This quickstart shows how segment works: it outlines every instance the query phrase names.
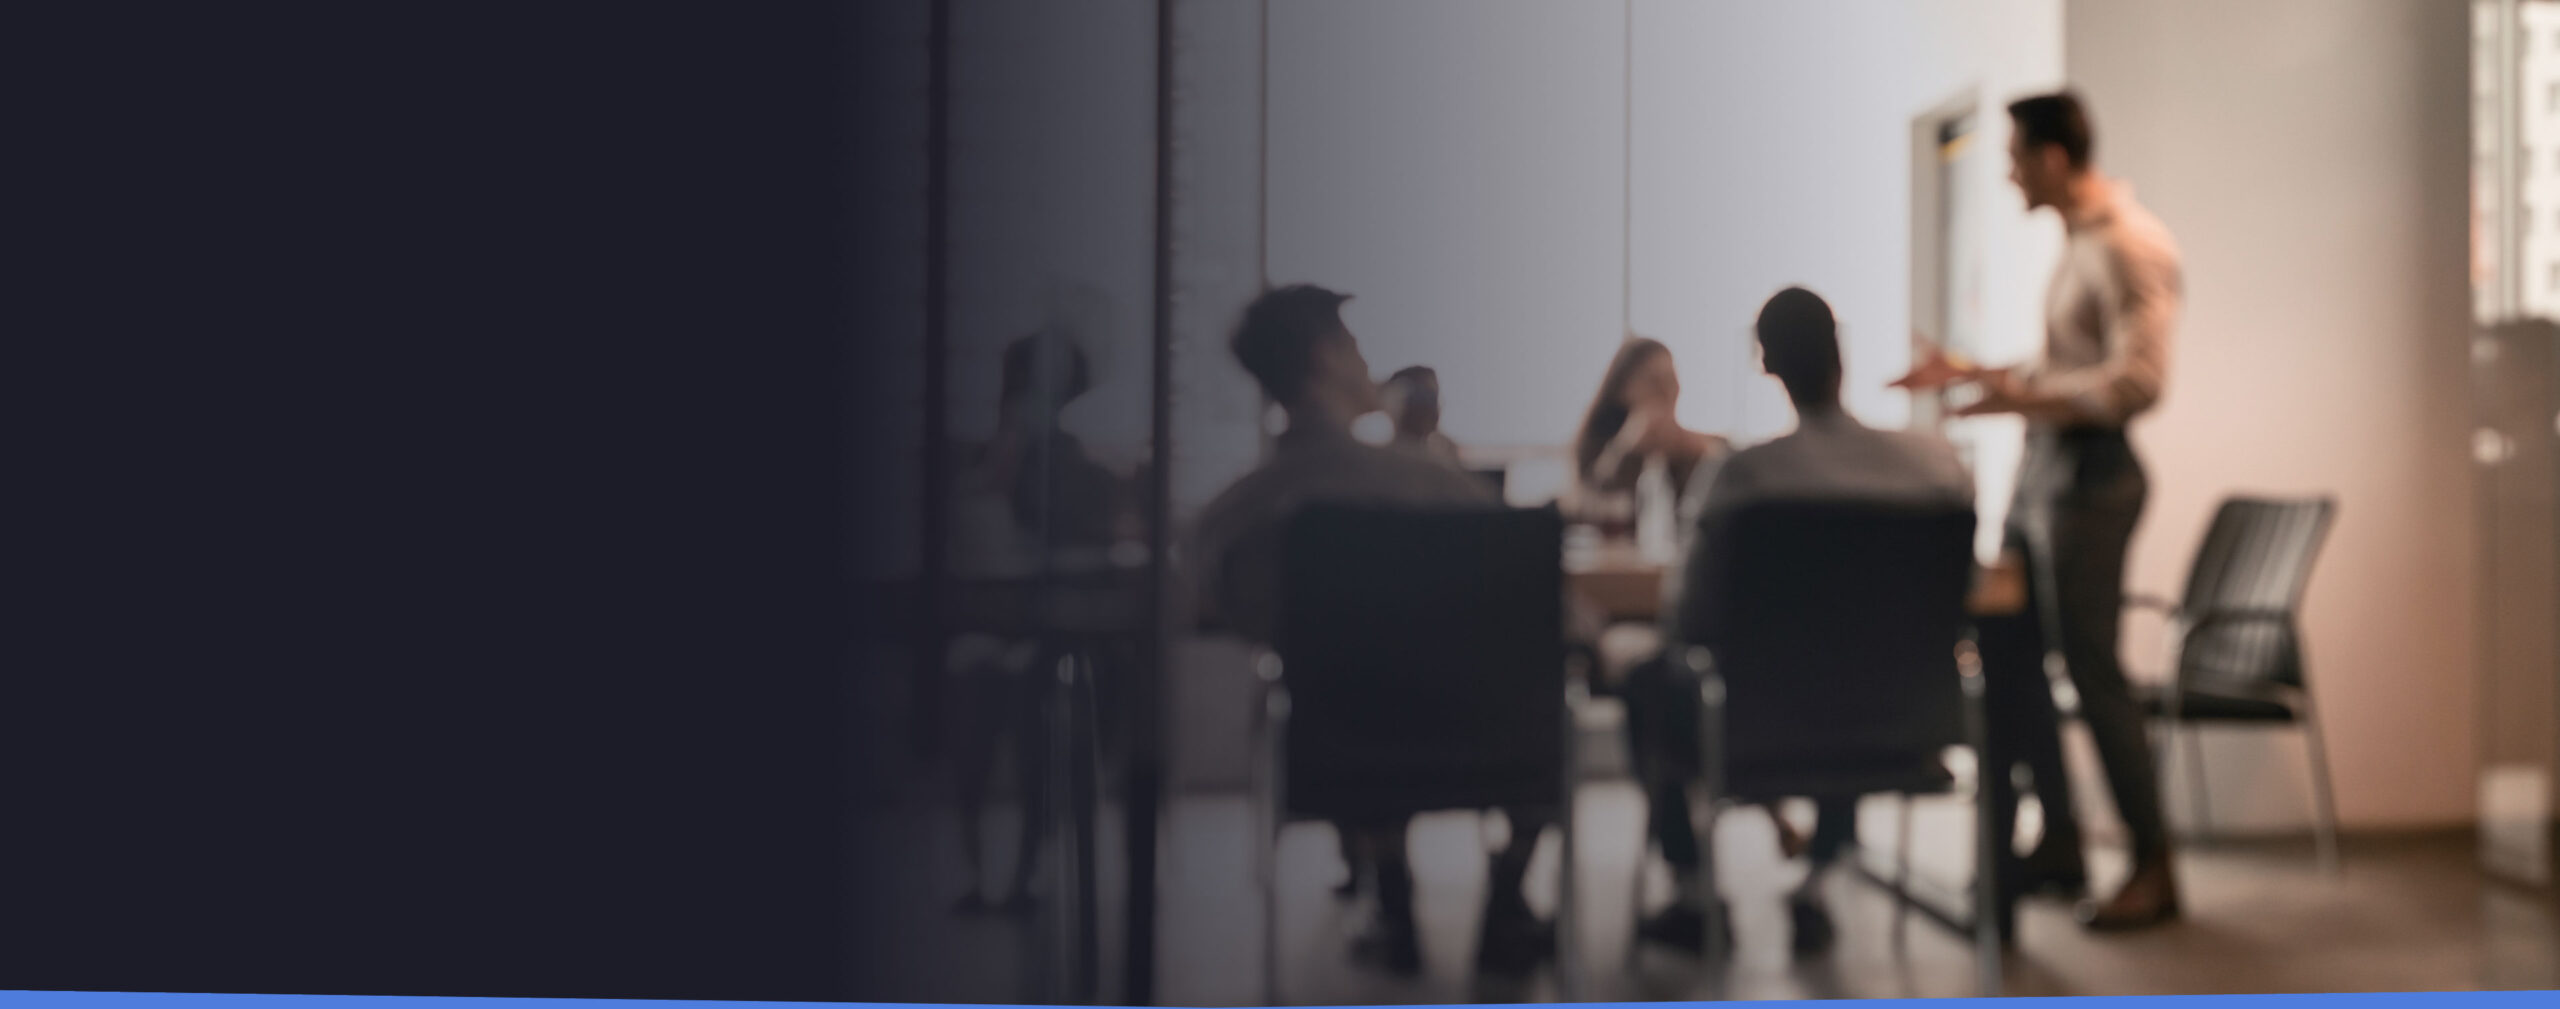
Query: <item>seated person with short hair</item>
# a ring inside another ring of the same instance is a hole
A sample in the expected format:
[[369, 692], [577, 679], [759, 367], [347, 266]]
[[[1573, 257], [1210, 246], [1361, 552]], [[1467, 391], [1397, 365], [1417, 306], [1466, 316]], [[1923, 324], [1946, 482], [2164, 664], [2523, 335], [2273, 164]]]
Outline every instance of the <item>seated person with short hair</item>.
[[[1764, 369], [1783, 384], [1799, 419], [1795, 431], [1701, 467], [1687, 500], [1696, 502], [1684, 523], [1689, 540], [1671, 604], [1665, 608], [1666, 641], [1684, 641], [1683, 628], [1705, 624], [1703, 593], [1697, 591], [1720, 519], [1743, 505], [1776, 500], [1972, 505], [1974, 485], [1952, 444], [1930, 435], [1867, 428], [1841, 408], [1842, 363], [1833, 314], [1823, 298], [1793, 286], [1768, 299], [1754, 325]], [[1625, 688], [1630, 742], [1648, 798], [1653, 830], [1680, 886], [1674, 905], [1642, 923], [1640, 938], [1695, 952], [1703, 941], [1704, 913], [1723, 910], [1710, 881], [1700, 877], [1699, 839], [1695, 838], [1684, 784], [1696, 775], [1698, 754], [1697, 684], [1693, 673], [1658, 658], [1631, 671]], [[1821, 801], [1815, 830], [1805, 853], [1810, 868], [1805, 882], [1789, 897], [1797, 952], [1817, 952], [1830, 946], [1834, 930], [1818, 889], [1827, 869], [1855, 835], [1854, 800]]]
[[[1348, 296], [1308, 284], [1266, 292], [1249, 306], [1231, 341], [1236, 358], [1289, 417], [1269, 459], [1218, 496], [1199, 516], [1188, 558], [1209, 622], [1262, 645], [1274, 641], [1282, 582], [1281, 546], [1288, 519], [1310, 502], [1483, 508], [1502, 504], [1480, 480], [1453, 464], [1426, 453], [1363, 444], [1352, 436], [1352, 422], [1380, 407], [1378, 392], [1358, 345], [1338, 314]], [[1513, 841], [1494, 858], [1480, 962], [1490, 967], [1523, 968], [1552, 950], [1552, 932], [1534, 918], [1521, 893], [1521, 881], [1550, 811], [1511, 810]], [[1360, 947], [1401, 973], [1419, 969], [1419, 944], [1412, 908], [1413, 881], [1405, 850], [1404, 822], [1344, 825], [1347, 853], [1374, 872], [1380, 919]]]

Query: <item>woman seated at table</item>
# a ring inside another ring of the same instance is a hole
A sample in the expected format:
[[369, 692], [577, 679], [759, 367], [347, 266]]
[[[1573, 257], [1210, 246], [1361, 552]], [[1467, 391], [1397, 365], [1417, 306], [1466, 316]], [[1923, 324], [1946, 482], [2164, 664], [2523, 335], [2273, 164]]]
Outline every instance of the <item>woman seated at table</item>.
[[1730, 451], [1726, 438], [1682, 428], [1675, 415], [1681, 388], [1669, 348], [1650, 338], [1630, 337], [1611, 361], [1575, 440], [1576, 473], [1585, 489], [1607, 493], [1633, 492], [1649, 467], [1660, 465], [1672, 496], [1684, 493], [1700, 463]]
[[[1584, 490], [1606, 493], [1634, 492], [1648, 467], [1660, 466], [1669, 498], [1650, 507], [1677, 507], [1701, 464], [1731, 453], [1731, 442], [1721, 436], [1685, 429], [1675, 417], [1681, 389], [1673, 358], [1666, 345], [1649, 338], [1631, 337], [1622, 345], [1608, 367], [1575, 441], [1576, 474]], [[1766, 808], [1777, 831], [1781, 851], [1791, 859], [1804, 851], [1807, 841], [1775, 805]], [[1650, 505], [1639, 499], [1639, 509]]]

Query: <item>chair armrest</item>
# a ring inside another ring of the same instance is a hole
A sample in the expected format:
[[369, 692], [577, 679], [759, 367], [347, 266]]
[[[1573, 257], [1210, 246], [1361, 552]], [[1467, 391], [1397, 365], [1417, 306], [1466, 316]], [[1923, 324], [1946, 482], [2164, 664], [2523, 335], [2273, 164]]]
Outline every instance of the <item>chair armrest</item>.
[[[2234, 625], [2274, 624], [2290, 642], [2296, 631], [2294, 625], [2295, 615], [2291, 610], [2271, 608], [2226, 608], [2206, 611], [2183, 619], [2183, 641], [2211, 628]], [[2182, 658], [2177, 667], [2171, 670], [2172, 683], [2165, 685], [2173, 699], [2182, 698], [2187, 688], [2185, 663]], [[2264, 684], [2251, 688], [2259, 693], [2299, 695], [2303, 693], [2298, 686], [2287, 684]]]
[[2191, 635], [2205, 628], [2228, 624], [2274, 623], [2290, 627], [2295, 615], [2288, 609], [2266, 608], [2230, 608], [2205, 611], [2187, 616], [2187, 633]]
[[1698, 645], [1683, 645], [1668, 649], [1667, 654], [1688, 671], [1697, 675], [1700, 702], [1709, 712], [1720, 717], [1726, 698], [1725, 682], [1708, 649]]
[[2164, 597], [2145, 593], [2138, 593], [2126, 596], [2124, 605], [2129, 609], [2144, 609], [2156, 611], [2174, 617], [2181, 613], [2181, 607], [2175, 602]]
[[1724, 751], [1723, 727], [1727, 697], [1725, 683], [1707, 647], [1691, 644], [1675, 643], [1665, 652], [1678, 664], [1698, 676], [1697, 695], [1699, 718], [1698, 743], [1699, 772], [1706, 785], [1710, 804], [1720, 800], [1723, 787]]

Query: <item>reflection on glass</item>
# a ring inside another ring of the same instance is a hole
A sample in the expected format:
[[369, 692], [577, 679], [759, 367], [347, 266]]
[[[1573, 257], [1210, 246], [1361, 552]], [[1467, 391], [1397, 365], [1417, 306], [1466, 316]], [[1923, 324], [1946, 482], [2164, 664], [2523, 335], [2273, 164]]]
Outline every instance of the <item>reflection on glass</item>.
[[2484, 0], [2473, 5], [2473, 118], [2472, 255], [2475, 312], [2481, 327], [2471, 346], [2475, 422], [2469, 444], [2478, 502], [2481, 858], [2492, 877], [2547, 887], [2554, 876], [2553, 819], [2560, 788], [2560, 638], [2554, 635], [2550, 615], [2560, 608], [2560, 427], [2542, 423], [2560, 407], [2560, 326], [2548, 320], [2560, 315], [2560, 227], [2534, 227], [2533, 210], [2560, 202], [2560, 50], [2536, 42], [2560, 37], [2560, 4], [2541, 0]]

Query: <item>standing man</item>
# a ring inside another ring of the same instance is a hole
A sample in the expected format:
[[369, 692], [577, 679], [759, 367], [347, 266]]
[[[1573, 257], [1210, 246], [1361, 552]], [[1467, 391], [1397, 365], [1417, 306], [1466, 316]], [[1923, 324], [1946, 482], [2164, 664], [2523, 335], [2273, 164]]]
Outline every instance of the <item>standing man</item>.
[[[2046, 799], [2047, 841], [2034, 858], [2003, 873], [2013, 890], [2084, 877], [2067, 799], [2061, 802], [2058, 726], [2040, 664], [2049, 642], [2057, 642], [2132, 845], [2133, 872], [2112, 899], [2080, 907], [2081, 922], [2099, 931], [2141, 928], [2172, 920], [2179, 914], [2178, 891], [2144, 714], [2131, 695], [2118, 652], [2126, 553], [2148, 494], [2147, 475], [2126, 438], [2126, 424], [2157, 404], [2163, 392], [2182, 293], [2179, 256], [2170, 233], [2119, 184], [2094, 169], [2092, 128], [2077, 96], [2063, 91], [2010, 104], [2012, 178], [2031, 209], [2052, 208], [2064, 222], [2068, 238], [2047, 294], [2044, 360], [2029, 369], [1985, 369], [1954, 361], [1932, 346], [1898, 385], [1919, 390], [1971, 385], [1980, 397], [1958, 415], [2018, 414], [2028, 422], [2028, 447], [2009, 521], [2009, 544], [2028, 559], [2030, 614], [2010, 627], [1984, 627], [1984, 655], [1992, 698], [1994, 768], [2029, 762]], [[2006, 773], [1988, 774], [2002, 825], [2014, 817], [2015, 797]]]

